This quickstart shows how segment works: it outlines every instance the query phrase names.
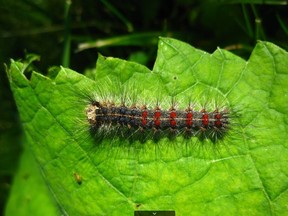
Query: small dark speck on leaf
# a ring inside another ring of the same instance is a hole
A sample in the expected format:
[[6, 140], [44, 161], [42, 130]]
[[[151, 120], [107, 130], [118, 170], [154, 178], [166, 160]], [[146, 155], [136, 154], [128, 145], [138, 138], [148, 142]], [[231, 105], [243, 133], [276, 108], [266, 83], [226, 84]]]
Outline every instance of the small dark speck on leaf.
[[74, 173], [74, 177], [77, 183], [80, 185], [82, 184], [82, 178], [78, 173]]

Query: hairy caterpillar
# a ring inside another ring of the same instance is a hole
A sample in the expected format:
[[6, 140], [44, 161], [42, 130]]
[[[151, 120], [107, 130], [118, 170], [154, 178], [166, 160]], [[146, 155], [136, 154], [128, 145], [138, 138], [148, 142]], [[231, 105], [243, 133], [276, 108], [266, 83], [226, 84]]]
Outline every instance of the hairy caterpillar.
[[105, 102], [91, 101], [86, 110], [87, 119], [90, 125], [91, 131], [101, 130], [107, 133], [111, 130], [115, 133], [121, 129], [127, 131], [124, 133], [118, 133], [118, 135], [123, 137], [131, 135], [139, 134], [151, 133], [157, 136], [163, 136], [163, 132], [166, 132], [170, 135], [174, 136], [182, 134], [186, 137], [194, 136], [198, 136], [200, 135], [211, 140], [215, 141], [223, 136], [228, 129], [229, 123], [229, 112], [226, 108], [220, 111], [217, 107], [214, 111], [207, 111], [206, 109], [202, 109], [199, 111], [193, 110], [190, 104], [185, 110], [178, 110], [174, 105], [168, 110], [162, 110], [158, 105], [153, 109], [147, 107], [146, 105], [138, 106], [134, 104], [129, 107], [122, 103], [123, 104], [118, 105], [113, 102]]

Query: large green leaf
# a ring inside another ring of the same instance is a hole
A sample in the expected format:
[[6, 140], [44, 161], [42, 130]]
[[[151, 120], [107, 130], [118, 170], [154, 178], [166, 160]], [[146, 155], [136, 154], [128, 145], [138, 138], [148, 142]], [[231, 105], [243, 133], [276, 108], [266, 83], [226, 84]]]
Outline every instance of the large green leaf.
[[[60, 68], [53, 80], [34, 72], [30, 80], [24, 76], [26, 65], [12, 61], [8, 74], [13, 92], [20, 114], [26, 136], [47, 182], [63, 212], [72, 215], [133, 215], [133, 210], [175, 210], [177, 215], [205, 215], [209, 214], [234, 215], [266, 215], [284, 214], [287, 210], [288, 165], [287, 120], [288, 109], [286, 102], [288, 97], [287, 52], [269, 42], [258, 42], [248, 62], [224, 50], [218, 49], [212, 54], [198, 50], [182, 42], [167, 38], [160, 38], [156, 62], [152, 71], [142, 65], [118, 59], [99, 56], [95, 76], [93, 80], [66, 68]], [[180, 136], [172, 140], [165, 138], [156, 143], [150, 140], [144, 143], [119, 139], [113, 135], [101, 140], [95, 140], [88, 130], [88, 125], [85, 120], [85, 108], [88, 102], [84, 100], [92, 91], [99, 99], [108, 98], [120, 102], [124, 99], [155, 105], [159, 101], [164, 110], [169, 108], [173, 99], [181, 109], [186, 108], [191, 101], [197, 104], [198, 110], [202, 106], [212, 109], [214, 103], [227, 105], [233, 114], [231, 128], [221, 141], [214, 143], [210, 139], [200, 140], [194, 137], [187, 140]]]
[[49, 190], [49, 188], [44, 181], [36, 161], [29, 148], [25, 148], [20, 160], [20, 164], [16, 177], [15, 175], [10, 195], [5, 212], [5, 215], [19, 215], [23, 216], [27, 215], [48, 215], [46, 216], [60, 214], [57, 204]]

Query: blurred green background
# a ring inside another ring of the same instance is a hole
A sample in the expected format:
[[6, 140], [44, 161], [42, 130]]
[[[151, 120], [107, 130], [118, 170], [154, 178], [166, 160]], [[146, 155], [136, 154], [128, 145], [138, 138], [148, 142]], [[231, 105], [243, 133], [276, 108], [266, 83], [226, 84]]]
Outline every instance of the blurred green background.
[[190, 43], [191, 45], [212, 53], [218, 47], [227, 49], [247, 60], [257, 40], [264, 40], [272, 42], [288, 50], [288, 1], [282, 0], [174, 0], [148, 0], [144, 1], [132, 0], [88, 0], [84, 1], [78, 0], [73, 1], [57, 0], [21, 0], [17, 1], [5, 0], [0, 0], [0, 87], [0, 209], [2, 213], [9, 194], [14, 174], [17, 170], [19, 156], [22, 148], [21, 143], [22, 136], [20, 123], [10, 90], [5, 72], [5, 64], [9, 64], [11, 58], [15, 59], [24, 58], [26, 53], [38, 53], [41, 57], [41, 61], [36, 63], [33, 69], [45, 74], [52, 65], [62, 65], [83, 73], [94, 68], [98, 52], [105, 56], [117, 57], [141, 63], [152, 69], [156, 56], [158, 37], [163, 36], [172, 37]]

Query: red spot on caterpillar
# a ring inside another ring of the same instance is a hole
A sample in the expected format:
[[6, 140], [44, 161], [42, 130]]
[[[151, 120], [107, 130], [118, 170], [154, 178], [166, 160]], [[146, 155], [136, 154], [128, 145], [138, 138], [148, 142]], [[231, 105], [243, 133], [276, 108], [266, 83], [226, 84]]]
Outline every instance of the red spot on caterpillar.
[[209, 123], [209, 115], [205, 110], [204, 108], [201, 112], [203, 113], [202, 116], [202, 123], [204, 127], [208, 127]]
[[186, 115], [186, 125], [188, 128], [192, 128], [191, 127], [193, 124], [193, 112], [192, 114], [191, 110], [187, 110], [188, 112]]
[[222, 123], [221, 121], [222, 115], [218, 112], [216, 112], [215, 116], [214, 114], [215, 122], [216, 123], [214, 123], [216, 127], [221, 127]]
[[172, 110], [170, 113], [170, 126], [173, 128], [175, 128], [177, 123], [176, 124], [176, 119], [175, 119], [177, 116], [177, 114], [175, 110]]
[[141, 121], [142, 126], [146, 126], [147, 122], [148, 112], [146, 109], [142, 112], [142, 116]]
[[154, 113], [154, 120], [153, 118], [154, 122], [154, 126], [157, 128], [159, 128], [161, 123], [160, 119], [161, 115], [161, 111], [159, 107], [157, 107], [155, 112]]

